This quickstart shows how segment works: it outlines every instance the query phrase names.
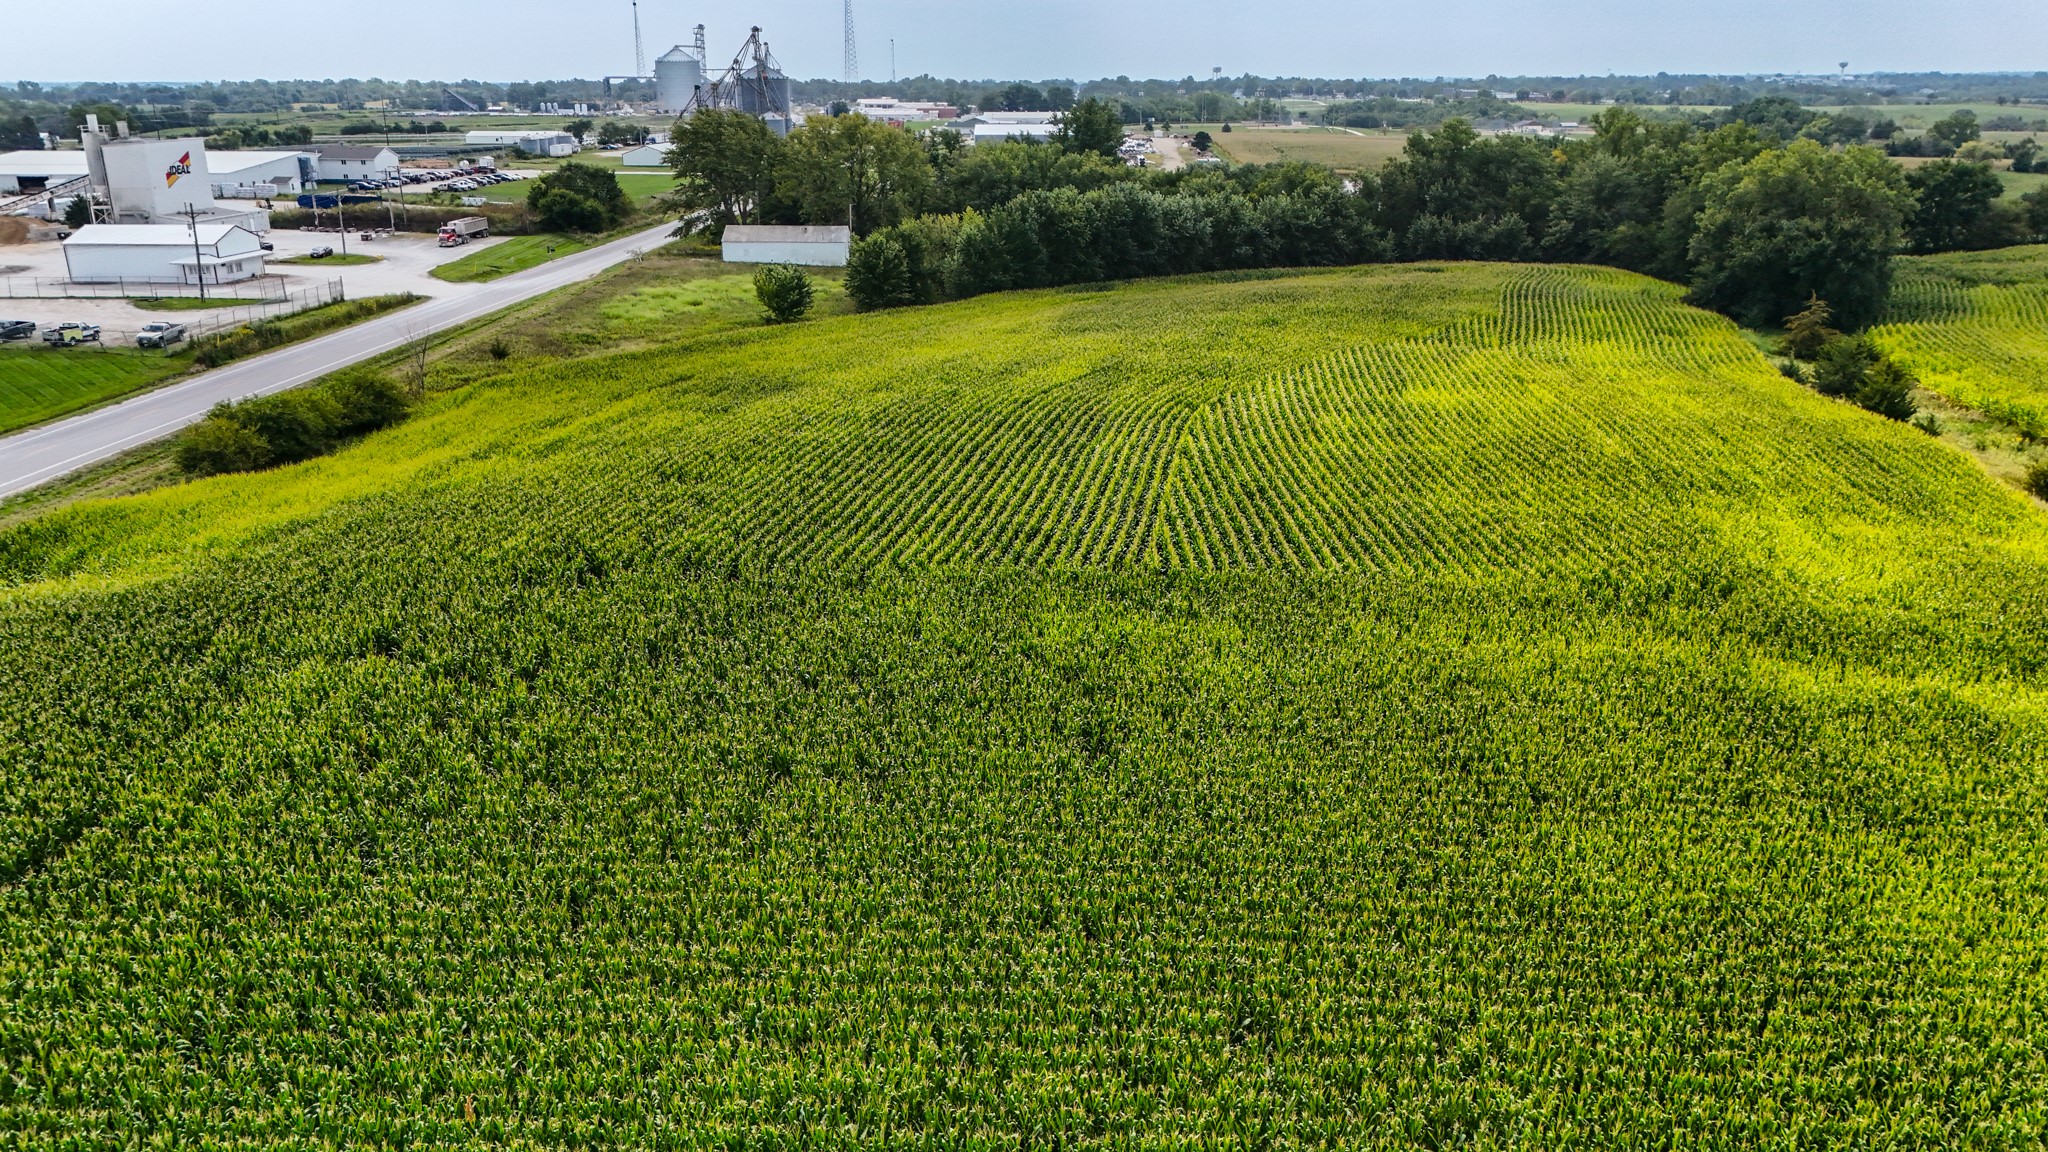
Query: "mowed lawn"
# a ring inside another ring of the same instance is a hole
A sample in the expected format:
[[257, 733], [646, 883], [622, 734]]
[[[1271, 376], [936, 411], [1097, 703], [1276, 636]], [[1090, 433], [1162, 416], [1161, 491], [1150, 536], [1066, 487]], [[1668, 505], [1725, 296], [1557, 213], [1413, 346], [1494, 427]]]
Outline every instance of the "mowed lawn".
[[0, 433], [11, 431], [117, 398], [177, 374], [189, 365], [185, 357], [129, 351], [20, 347], [0, 349]]
[[562, 234], [543, 234], [513, 237], [501, 243], [486, 247], [432, 270], [433, 277], [450, 282], [487, 281], [589, 248], [596, 241]]
[[1234, 127], [1230, 133], [1211, 132], [1217, 150], [1227, 158], [1238, 162], [1265, 164], [1297, 161], [1324, 164], [1343, 172], [1374, 171], [1401, 153], [1408, 134], [1397, 132], [1357, 135], [1341, 129], [1263, 129]]

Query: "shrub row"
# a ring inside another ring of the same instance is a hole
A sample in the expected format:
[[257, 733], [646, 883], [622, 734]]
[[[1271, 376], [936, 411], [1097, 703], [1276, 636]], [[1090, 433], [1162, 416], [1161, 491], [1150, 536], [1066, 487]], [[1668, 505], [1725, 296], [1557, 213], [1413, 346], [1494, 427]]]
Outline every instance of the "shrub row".
[[1351, 264], [1389, 259], [1393, 250], [1386, 233], [1370, 221], [1364, 201], [1334, 188], [1311, 186], [1258, 198], [1227, 191], [1169, 195], [1124, 184], [1083, 193], [1068, 189], [1028, 192], [987, 212], [920, 218], [870, 234], [853, 245], [846, 282], [849, 293], [862, 309], [931, 302], [1005, 290], [1234, 269]]
[[394, 424], [405, 417], [411, 402], [404, 390], [384, 376], [365, 371], [351, 371], [311, 387], [216, 406], [205, 419], [181, 433], [175, 450], [180, 468], [194, 476], [247, 471], [304, 460], [325, 453], [341, 440]]
[[278, 319], [261, 321], [204, 338], [195, 354], [195, 361], [200, 367], [212, 368], [332, 329], [345, 326], [420, 300], [418, 295], [402, 293], [346, 301]]

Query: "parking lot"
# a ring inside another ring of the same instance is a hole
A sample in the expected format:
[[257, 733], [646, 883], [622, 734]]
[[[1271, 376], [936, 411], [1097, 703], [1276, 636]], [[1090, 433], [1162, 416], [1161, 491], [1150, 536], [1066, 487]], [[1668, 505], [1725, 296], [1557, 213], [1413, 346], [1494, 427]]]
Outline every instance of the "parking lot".
[[[404, 168], [395, 178], [379, 181], [356, 181], [347, 186], [349, 192], [424, 193], [446, 191], [460, 195], [477, 193], [487, 188], [529, 180], [544, 174], [538, 170], [502, 169], [489, 172], [463, 172], [451, 169], [418, 169]], [[334, 190], [326, 187], [322, 192]]]
[[[267, 272], [283, 279], [287, 290], [295, 293], [338, 279], [349, 298], [409, 292], [431, 297], [453, 297], [473, 291], [482, 285], [444, 282], [429, 275], [433, 268], [503, 241], [493, 237], [450, 248], [440, 248], [433, 234], [393, 233], [365, 242], [353, 230], [346, 239], [347, 252], [378, 257], [377, 263], [347, 266], [317, 263], [291, 265], [274, 263], [279, 259], [306, 255], [319, 246], [342, 251], [343, 239], [336, 234], [273, 230], [264, 237], [276, 249], [268, 255]], [[195, 325], [204, 324], [209, 310], [158, 311], [143, 309], [123, 299], [0, 299], [0, 320], [28, 320], [43, 328], [66, 322], [100, 325], [105, 345], [132, 346], [135, 333], [150, 321], [167, 319]], [[0, 246], [0, 268], [11, 276], [63, 279], [68, 275], [60, 242]]]

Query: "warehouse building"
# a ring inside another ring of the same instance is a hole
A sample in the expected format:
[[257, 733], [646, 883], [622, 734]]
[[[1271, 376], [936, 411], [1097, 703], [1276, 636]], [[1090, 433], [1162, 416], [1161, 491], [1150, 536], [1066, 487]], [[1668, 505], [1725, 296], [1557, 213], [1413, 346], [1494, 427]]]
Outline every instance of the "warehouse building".
[[839, 267], [848, 264], [852, 230], [845, 226], [729, 225], [723, 230], [722, 255], [725, 262], [754, 263], [773, 263]]
[[0, 196], [38, 193], [87, 176], [87, 156], [81, 151], [55, 151], [38, 150], [0, 152]]
[[102, 224], [184, 224], [193, 218], [202, 225], [236, 225], [258, 234], [269, 230], [269, 213], [256, 209], [225, 206], [217, 203], [212, 190], [213, 179], [203, 141], [196, 139], [153, 139], [122, 136], [107, 138], [90, 119], [83, 141], [94, 195], [103, 202]]
[[532, 156], [562, 157], [575, 155], [580, 149], [580, 143], [576, 137], [566, 132], [529, 130], [477, 130], [466, 133], [465, 142], [470, 147], [510, 148]]
[[387, 146], [330, 145], [317, 148], [317, 179], [322, 182], [346, 182], [385, 177], [391, 170], [399, 167], [400, 159], [397, 153]]
[[263, 274], [265, 257], [255, 233], [241, 226], [199, 223], [195, 228], [180, 224], [88, 224], [62, 243], [70, 280], [79, 283], [111, 283], [130, 282], [190, 284], [224, 284]]
[[274, 196], [294, 196], [318, 180], [318, 157], [312, 152], [297, 151], [242, 150], [207, 153], [213, 193], [217, 198], [232, 199], [268, 198]]

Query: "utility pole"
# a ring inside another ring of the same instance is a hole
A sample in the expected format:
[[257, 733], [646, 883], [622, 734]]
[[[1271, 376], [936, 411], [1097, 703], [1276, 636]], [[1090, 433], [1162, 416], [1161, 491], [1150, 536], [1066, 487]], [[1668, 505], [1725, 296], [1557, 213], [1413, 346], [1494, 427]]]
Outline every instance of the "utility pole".
[[187, 217], [192, 236], [195, 259], [195, 275], [199, 289], [199, 297], [203, 302], [206, 298], [203, 257], [196, 229], [196, 221], [199, 213], [191, 202], [187, 202], [179, 214]]

